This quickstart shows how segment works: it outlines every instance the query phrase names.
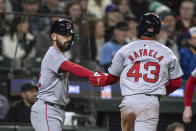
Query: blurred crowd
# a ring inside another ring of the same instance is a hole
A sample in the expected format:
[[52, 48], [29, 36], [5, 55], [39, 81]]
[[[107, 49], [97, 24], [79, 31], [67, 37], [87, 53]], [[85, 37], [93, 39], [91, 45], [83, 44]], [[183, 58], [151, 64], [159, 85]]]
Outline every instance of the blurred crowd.
[[[153, 12], [159, 15], [162, 22], [161, 31], [157, 38], [158, 41], [165, 45], [173, 51], [179, 59], [184, 73], [184, 81], [188, 78], [193, 70], [196, 66], [196, 14], [194, 14], [195, 8], [195, 3], [189, 0], [181, 1], [180, 6], [178, 11], [174, 10], [169, 6], [158, 1], [150, 0], [71, 0], [13, 0], [15, 1], [7, 0], [0, 0], [0, 55], [0, 65], [8, 68], [17, 69], [25, 69], [29, 71], [35, 66], [39, 67], [41, 61], [49, 46], [51, 46], [50, 31], [50, 26], [52, 22], [58, 18], [67, 18], [73, 21], [76, 34], [78, 38], [77, 43], [70, 52], [66, 52], [67, 57], [72, 61], [84, 66], [95, 71], [99, 68], [106, 72], [112, 61], [112, 58], [119, 48], [126, 44], [137, 40], [136, 31], [136, 27], [139, 19], [143, 13], [149, 12]], [[8, 12], [15, 12], [12, 14]]]

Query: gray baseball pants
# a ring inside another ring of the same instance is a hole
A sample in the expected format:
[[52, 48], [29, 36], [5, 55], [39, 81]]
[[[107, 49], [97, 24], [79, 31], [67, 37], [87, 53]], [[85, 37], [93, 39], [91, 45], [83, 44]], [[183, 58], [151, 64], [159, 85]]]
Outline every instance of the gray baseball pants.
[[43, 101], [39, 99], [34, 103], [34, 104], [31, 109], [31, 121], [32, 125], [35, 130], [36, 131], [62, 131], [63, 124], [64, 122], [65, 116], [64, 109], [63, 111], [60, 107], [56, 106], [49, 105], [47, 104]]

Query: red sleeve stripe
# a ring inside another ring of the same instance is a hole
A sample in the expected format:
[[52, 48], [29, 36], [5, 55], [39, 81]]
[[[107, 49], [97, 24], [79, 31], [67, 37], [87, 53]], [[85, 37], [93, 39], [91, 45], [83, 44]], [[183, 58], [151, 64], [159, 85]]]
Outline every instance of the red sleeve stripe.
[[119, 81], [120, 79], [120, 77], [115, 76], [111, 74], [109, 74], [106, 80], [106, 84], [104, 85], [111, 85]]

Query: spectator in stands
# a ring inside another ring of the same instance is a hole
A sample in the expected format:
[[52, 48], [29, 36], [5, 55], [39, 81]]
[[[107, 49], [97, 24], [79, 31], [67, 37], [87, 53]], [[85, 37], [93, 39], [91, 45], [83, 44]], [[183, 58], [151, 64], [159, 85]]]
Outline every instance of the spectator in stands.
[[183, 35], [187, 32], [189, 28], [195, 25], [194, 20], [193, 22], [194, 10], [194, 2], [190, 0], [186, 0], [182, 2], [179, 10], [179, 17], [178, 15], [176, 19], [177, 21], [177, 30], [181, 32]]
[[[33, 36], [37, 37], [39, 32], [41, 32], [46, 26], [47, 22], [47, 18], [40, 17], [36, 16], [33, 16], [29, 15], [28, 18], [29, 26], [29, 30], [32, 35], [33, 33]], [[22, 2], [23, 12], [32, 14], [36, 14], [38, 13], [39, 5], [39, 0], [22, 0]]]
[[[36, 39], [36, 56], [37, 58], [41, 58], [40, 60], [42, 59], [46, 52], [49, 47], [49, 45], [50, 47], [52, 42], [50, 36], [49, 38], [50, 34], [50, 26], [47, 26], [43, 31], [39, 33], [38, 37]], [[57, 18], [61, 17], [65, 17], [64, 11], [63, 13], [61, 10], [55, 10], [50, 13], [50, 14], [55, 16], [50, 17], [50, 23], [53, 23]]]
[[165, 45], [173, 51], [177, 58], [179, 58], [179, 50], [178, 46], [177, 42], [178, 44], [178, 39], [180, 36], [180, 34], [175, 30], [176, 22], [174, 14], [171, 12], [164, 12], [160, 14], [161, 22], [162, 20], [162, 25], [161, 30], [158, 36], [157, 35], [157, 40], [161, 43]]
[[9, 105], [8, 101], [6, 97], [0, 94], [0, 121], [4, 120], [6, 116], [9, 109]]
[[80, 5], [77, 1], [72, 1], [68, 3], [65, 8], [65, 13], [67, 17], [73, 19], [71, 20], [75, 22], [76, 21], [80, 21], [82, 17], [81, 18], [82, 10], [82, 9]]
[[88, 68], [88, 69], [95, 70], [93, 67], [95, 66], [95, 61], [94, 63], [91, 59], [90, 49], [91, 50], [89, 38], [89, 24], [87, 19], [83, 17], [82, 16], [82, 12], [80, 4], [76, 1], [70, 1], [67, 5], [65, 9], [66, 16], [69, 16], [67, 17], [71, 19], [74, 24], [74, 29], [76, 33], [78, 38], [76, 42], [76, 45], [78, 46], [73, 46], [71, 52], [70, 57], [71, 55], [71, 60], [79, 64]]
[[87, 10], [88, 0], [79, 0], [80, 5], [81, 7], [82, 17], [87, 17]]
[[113, 4], [109, 5], [108, 5], [105, 10], [106, 11], [105, 22], [105, 28], [106, 26], [105, 33], [105, 40], [107, 41], [111, 40], [111, 39], [113, 36], [113, 31], [115, 26], [118, 22], [123, 20], [123, 16], [120, 12], [117, 6]]
[[[81, 32], [81, 28], [83, 24], [86, 24], [80, 21], [82, 20], [81, 16], [82, 12], [81, 13], [81, 8], [80, 4], [76, 1], [72, 1], [68, 3], [67, 4], [65, 8], [65, 15], [68, 16], [69, 19], [73, 21], [74, 27], [75, 32], [80, 34], [83, 35], [85, 35], [80, 33]], [[75, 62], [75, 63], [79, 63], [81, 62], [81, 58], [80, 57], [81, 53], [78, 53], [82, 51], [81, 50], [82, 43], [80, 43], [80, 35], [77, 37], [79, 37], [76, 43], [77, 44], [77, 48], [73, 47], [71, 51], [71, 60]], [[87, 28], [85, 29], [83, 30], [85, 31], [89, 29]], [[85, 52], [88, 52], [88, 48], [87, 51]], [[84, 27], [86, 27], [85, 25]]]
[[[10, 0], [0, 0], [0, 12], [12, 12], [13, 10], [12, 5]], [[4, 19], [7, 19], [5, 20], [9, 22], [9, 23], [13, 20], [14, 16], [15, 15], [8, 14], [10, 15], [4, 15], [2, 13], [0, 19], [3, 15]]]
[[190, 76], [192, 71], [193, 71], [196, 66], [196, 26], [192, 27], [188, 30], [188, 31], [185, 38], [186, 39], [185, 42], [185, 47], [181, 48], [180, 50], [180, 54], [181, 62], [180, 60], [181, 67], [183, 71], [184, 74], [183, 79], [187, 80], [189, 76]]
[[[1, 14], [0, 17], [0, 55], [2, 55], [2, 39], [4, 35], [8, 32], [9, 28], [10, 21], [8, 21], [10, 20], [6, 17], [10, 15]], [[4, 12], [7, 11], [6, 4], [6, 3], [10, 1], [8, 0], [0, 0], [0, 12]], [[7, 10], [10, 11], [12, 10]]]
[[114, 28], [114, 35], [113, 39], [105, 43], [101, 50], [100, 55], [100, 63], [101, 69], [105, 72], [107, 72], [108, 68], [112, 62], [112, 60], [114, 56], [118, 50], [119, 49], [124, 45], [126, 44], [127, 33], [129, 29], [128, 24], [126, 22], [122, 21], [121, 21], [119, 22], [118, 22]]
[[[10, 32], [7, 34], [3, 36], [2, 44], [3, 48], [3, 55], [4, 57], [9, 59], [10, 60], [16, 60], [15, 67], [21, 68], [23, 65], [25, 60], [32, 58], [35, 56], [35, 41], [34, 37], [29, 31], [29, 26], [28, 19], [25, 17], [16, 17], [10, 27]], [[10, 66], [10, 63], [9, 65], [6, 66]]]
[[124, 15], [122, 16], [125, 16], [129, 14], [132, 14], [132, 12], [129, 5], [130, 5], [129, 2], [130, 4], [129, 0], [116, 0], [116, 2], [115, 2], [118, 7], [119, 11]]
[[43, 3], [41, 3], [41, 7], [39, 9], [39, 13], [48, 14], [52, 12], [50, 11], [57, 10], [63, 10], [63, 7], [60, 6], [60, 0], [43, 0]]
[[165, 131], [185, 131], [184, 126], [184, 125], [178, 122], [173, 122], [175, 123], [172, 123], [167, 126], [167, 130]]
[[154, 1], [150, 3], [149, 6], [149, 10], [150, 12], [154, 12], [155, 13], [157, 9], [158, 8], [163, 5], [161, 2], [157, 1]]
[[[6, 32], [6, 24], [5, 15], [0, 15], [0, 26], [1, 24], [0, 29], [0, 55], [2, 55], [2, 38]], [[5, 10], [4, 4], [4, 0], [0, 0], [0, 12], [4, 12]]]
[[13, 8], [13, 11], [20, 12], [23, 10], [22, 5], [22, 0], [12, 0], [10, 1]]
[[23, 12], [33, 14], [37, 13], [39, 5], [39, 0], [22, 0], [22, 6]]
[[129, 27], [127, 39], [127, 43], [130, 43], [138, 39], [136, 35], [136, 31], [137, 21], [135, 17], [133, 16], [129, 16], [129, 15], [125, 17], [125, 19], [127, 22]]
[[112, 3], [112, 0], [89, 0], [88, 3], [87, 7], [87, 11], [90, 17], [99, 18], [103, 18], [105, 15], [105, 9], [108, 5]]
[[5, 120], [6, 122], [21, 123], [30, 123], [30, 117], [31, 107], [34, 103], [36, 100], [37, 93], [38, 89], [34, 83], [28, 82], [30, 83], [24, 83], [26, 84], [22, 85], [21, 90], [21, 95], [22, 99], [13, 104], [10, 108], [8, 112]]
[[91, 29], [90, 32], [91, 52], [91, 56], [92, 60], [96, 61], [98, 64], [100, 59], [101, 58], [99, 58], [101, 49], [105, 42], [104, 38], [105, 32], [104, 22], [103, 19], [94, 19], [89, 21], [90, 25], [89, 29], [90, 28]]

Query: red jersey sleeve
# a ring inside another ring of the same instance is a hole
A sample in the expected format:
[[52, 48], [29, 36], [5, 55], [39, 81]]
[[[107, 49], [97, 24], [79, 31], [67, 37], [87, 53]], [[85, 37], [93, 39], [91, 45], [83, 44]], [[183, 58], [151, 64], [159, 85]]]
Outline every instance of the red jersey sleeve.
[[165, 87], [166, 87], [166, 95], [168, 95], [180, 87], [182, 82], [182, 78], [180, 77], [179, 77], [175, 79], [172, 79], [167, 83]]
[[60, 70], [72, 73], [74, 75], [80, 77], [89, 77], [89, 76], [94, 74], [95, 73], [91, 71], [86, 68], [83, 67], [77, 64], [73, 63], [69, 61], [66, 61], [62, 63], [60, 67]]
[[111, 85], [119, 81], [120, 79], [121, 78], [110, 74], [108, 74], [105, 84], [106, 85]]
[[191, 75], [188, 80], [186, 85], [185, 100], [185, 106], [191, 106], [192, 104], [192, 98], [194, 90], [194, 86], [196, 85], [196, 78]]

